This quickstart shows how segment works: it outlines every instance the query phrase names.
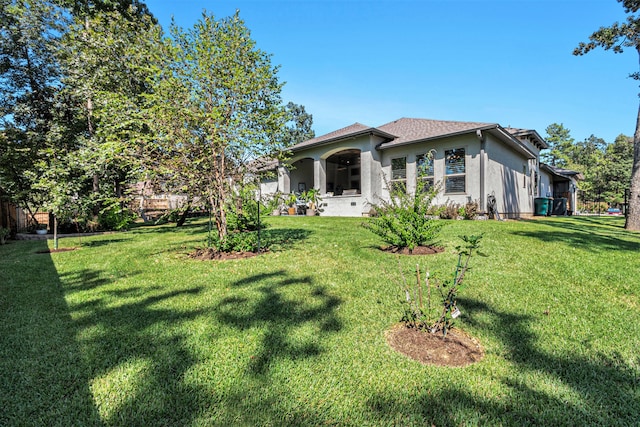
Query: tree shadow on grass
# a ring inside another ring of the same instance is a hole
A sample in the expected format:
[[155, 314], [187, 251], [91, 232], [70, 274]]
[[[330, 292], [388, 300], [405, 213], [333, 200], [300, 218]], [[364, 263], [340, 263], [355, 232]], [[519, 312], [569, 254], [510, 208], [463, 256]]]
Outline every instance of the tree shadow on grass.
[[105, 237], [99, 240], [87, 240], [83, 241], [80, 238], [78, 246], [89, 248], [93, 248], [98, 247], [110, 245], [112, 244], [126, 242], [131, 240], [126, 238], [121, 237], [115, 238]]
[[[244, 288], [253, 296], [253, 286], [258, 290], [258, 297], [230, 297], [214, 306], [195, 304], [196, 308], [179, 310], [174, 300], [190, 300], [195, 303], [201, 296], [201, 288], [187, 285], [166, 287], [160, 284], [122, 289], [105, 286], [101, 289], [93, 288], [87, 291], [88, 298], [72, 298], [78, 302], [70, 305], [70, 309], [75, 315], [74, 326], [82, 353], [87, 361], [87, 375], [95, 401], [102, 405], [96, 408], [105, 424], [130, 425], [189, 425], [198, 423], [220, 425], [261, 424], [270, 419], [274, 424], [289, 422], [313, 424], [324, 416], [306, 408], [292, 409], [287, 402], [286, 390], [276, 388], [270, 393], [270, 372], [281, 360], [292, 361], [312, 358], [323, 352], [322, 337], [342, 327], [333, 310], [339, 305], [339, 299], [329, 294], [309, 277], [292, 275], [284, 271], [250, 276], [229, 285], [241, 294]], [[179, 326], [189, 324], [196, 318], [210, 318], [212, 314], [216, 320], [241, 332], [260, 326], [264, 331], [254, 357], [245, 362], [244, 373], [233, 380], [238, 385], [228, 389], [220, 388], [210, 371], [212, 364], [209, 356], [203, 358], [195, 352], [186, 331]], [[294, 337], [292, 329], [310, 326], [315, 332], [312, 336]], [[190, 375], [206, 378], [205, 383], [184, 381]], [[89, 277], [99, 277], [104, 273], [83, 271]], [[71, 276], [69, 284], [77, 289]], [[295, 293], [285, 292], [296, 286]]]
[[262, 239], [264, 243], [263, 247], [273, 251], [285, 250], [289, 247], [299, 243], [301, 243], [308, 239], [313, 233], [311, 230], [290, 228], [284, 228], [272, 229], [269, 228], [262, 230]]
[[[502, 343], [506, 351], [504, 357], [516, 367], [510, 371], [518, 372], [498, 379], [510, 390], [504, 397], [491, 398], [473, 393], [460, 386], [446, 385], [436, 390], [426, 390], [407, 403], [407, 396], [375, 395], [367, 404], [376, 416], [409, 422], [421, 421], [442, 425], [470, 424], [516, 426], [527, 425], [571, 425], [590, 426], [613, 425], [635, 425], [640, 418], [640, 373], [637, 360], [634, 367], [627, 364], [617, 355], [611, 356], [596, 354], [591, 357], [564, 352], [553, 354], [543, 351], [536, 345], [536, 338], [529, 325], [537, 320], [530, 316], [501, 312], [482, 302], [471, 299], [459, 299], [459, 306], [466, 308], [467, 322], [479, 328], [489, 327]], [[545, 377], [558, 384], [548, 389], [565, 389], [577, 397], [570, 400], [563, 396], [554, 395], [539, 389], [540, 384], [526, 382], [526, 374]], [[492, 321], [484, 321], [488, 315]]]
[[201, 288], [187, 285], [166, 287], [159, 285], [120, 288], [108, 287], [119, 280], [106, 272], [87, 269], [59, 276], [50, 255], [32, 255], [28, 260], [0, 262], [0, 407], [0, 425], [87, 426], [116, 425], [188, 425], [206, 405], [207, 398], [202, 389], [183, 382], [183, 375], [198, 362], [177, 325], [203, 315], [204, 309], [176, 309], [171, 302], [198, 299]]
[[131, 271], [121, 272], [119, 276], [112, 273], [107, 277], [105, 273], [98, 270], [88, 269], [83, 269], [71, 272], [59, 274], [58, 278], [65, 283], [64, 289], [67, 293], [72, 292], [85, 291], [98, 288], [113, 282], [124, 277], [131, 277], [140, 273], [137, 271]]
[[[24, 264], [0, 262], [0, 409], [0, 425], [37, 425], [56, 426], [75, 425], [98, 426], [102, 424], [89, 387], [90, 375], [76, 340], [75, 331], [63, 293], [63, 289], [50, 255], [34, 255], [23, 261], [29, 265], [26, 269]], [[38, 248], [47, 249], [47, 242], [34, 243]]]
[[[256, 285], [260, 296], [256, 300], [246, 298], [230, 297], [223, 300], [216, 309], [217, 317], [220, 322], [241, 331], [256, 327], [265, 328], [258, 350], [249, 363], [248, 370], [251, 375], [265, 375], [279, 359], [296, 360], [318, 356], [323, 350], [322, 339], [326, 334], [338, 332], [341, 328], [341, 323], [335, 312], [341, 301], [338, 297], [329, 294], [323, 286], [314, 283], [314, 279], [309, 276], [293, 276], [281, 269], [280, 271], [248, 277], [232, 284], [236, 288]], [[310, 326], [316, 330], [312, 336], [296, 336], [297, 329], [304, 326]], [[294, 294], [285, 291], [290, 287], [295, 287]]]
[[104, 406], [99, 408], [101, 417], [107, 424], [128, 425], [186, 425], [193, 419], [204, 397], [202, 390], [184, 383], [183, 378], [184, 373], [197, 363], [197, 359], [185, 345], [186, 335], [175, 328], [183, 322], [187, 322], [206, 313], [205, 309], [180, 310], [165, 307], [165, 303], [172, 304], [173, 299], [186, 300], [198, 298], [201, 289], [197, 287], [167, 287], [156, 285], [137, 288], [102, 290], [91, 299], [80, 302], [70, 308], [79, 314], [74, 324], [82, 350], [88, 360], [93, 394]]
[[545, 229], [534, 231], [523, 231], [513, 232], [514, 235], [534, 238], [542, 241], [551, 243], [558, 242], [582, 249], [594, 252], [607, 251], [640, 251], [640, 235], [626, 231], [622, 228], [616, 225], [608, 223], [605, 220], [587, 217], [581, 217], [576, 219], [567, 218], [566, 221], [542, 220], [531, 220], [530, 223], [544, 225], [554, 228], [553, 230]]
[[[85, 270], [59, 275], [50, 256], [31, 255], [36, 263], [0, 262], [0, 320], [0, 425], [125, 425], [130, 426], [207, 424], [211, 425], [320, 424], [326, 415], [313, 408], [298, 407], [281, 384], [271, 387], [270, 370], [281, 361], [288, 362], [313, 358], [325, 351], [323, 340], [328, 334], [340, 330], [341, 324], [335, 312], [340, 300], [311, 278], [281, 271], [247, 277], [230, 285], [237, 293], [256, 287], [258, 296], [231, 298], [210, 306], [203, 297], [200, 287], [187, 284], [154, 284], [117, 287], [118, 278], [105, 271]], [[218, 384], [218, 377], [210, 371], [217, 368], [211, 356], [198, 354], [200, 335], [185, 329], [196, 319], [202, 323], [205, 319], [220, 320], [242, 334], [249, 328], [265, 327], [254, 358], [243, 362], [242, 373], [230, 379], [235, 384], [227, 388]], [[27, 264], [33, 273], [19, 280], [13, 280]], [[293, 336], [292, 329], [307, 328], [313, 335]], [[296, 286], [295, 292], [285, 292]]]

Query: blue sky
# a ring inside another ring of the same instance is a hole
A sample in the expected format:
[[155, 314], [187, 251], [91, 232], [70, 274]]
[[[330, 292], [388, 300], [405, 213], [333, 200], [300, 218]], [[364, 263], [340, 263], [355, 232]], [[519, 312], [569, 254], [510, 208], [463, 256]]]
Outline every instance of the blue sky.
[[256, 0], [147, 0], [146, 4], [166, 30], [173, 16], [178, 25], [188, 29], [200, 18], [204, 9], [218, 18], [230, 16], [238, 9], [259, 48], [273, 55], [273, 64], [280, 65], [279, 78], [284, 81], [283, 100], [302, 104], [313, 117], [317, 136], [357, 122], [370, 126], [378, 126], [402, 117], [497, 123], [506, 126], [535, 129], [544, 137], [550, 123], [563, 123], [578, 142], [593, 134], [611, 143], [619, 133], [633, 135], [638, 107], [638, 83], [627, 76], [638, 69], [638, 54], [631, 49], [619, 54], [598, 50], [581, 57], [572, 56], [573, 48], [600, 27], [625, 19], [623, 8], [614, 0], [417, 0], [413, 1], [361, 0], [296, 0], [278, 1]]

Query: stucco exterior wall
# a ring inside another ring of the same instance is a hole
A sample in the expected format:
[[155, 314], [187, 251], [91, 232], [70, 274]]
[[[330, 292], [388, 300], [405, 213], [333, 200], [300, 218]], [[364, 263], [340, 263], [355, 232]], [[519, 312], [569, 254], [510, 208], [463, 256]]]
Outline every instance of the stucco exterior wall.
[[314, 188], [314, 163], [315, 159], [311, 157], [306, 157], [291, 163], [292, 167], [289, 172], [290, 180], [290, 192], [298, 193], [309, 189]]
[[552, 197], [553, 195], [552, 179], [551, 175], [544, 171], [540, 171], [539, 174], [540, 179], [538, 195], [535, 197]]
[[[321, 215], [332, 216], [359, 216], [369, 213], [371, 206], [371, 202], [377, 202], [382, 180], [380, 162], [380, 154], [376, 147], [383, 139], [373, 135], [364, 135], [359, 137], [331, 144], [317, 146], [296, 153], [290, 161], [295, 168], [289, 172], [290, 182], [290, 189], [283, 188], [282, 192], [297, 191], [299, 182], [304, 182], [307, 188], [318, 188], [321, 192]], [[360, 150], [360, 194], [335, 196], [327, 194], [326, 189], [327, 182], [333, 178], [327, 176], [327, 165], [326, 160], [331, 156], [346, 150]]]
[[[387, 148], [383, 150], [375, 149], [384, 139], [373, 134], [369, 134], [320, 145], [296, 152], [290, 162], [296, 167], [288, 172], [282, 168], [277, 188], [284, 193], [297, 192], [299, 183], [304, 182], [306, 189], [316, 188], [321, 190], [321, 215], [332, 216], [359, 216], [368, 214], [373, 206], [383, 199], [388, 199], [389, 193], [386, 183], [391, 179], [391, 159], [406, 157], [406, 169], [407, 191], [415, 191], [417, 172], [416, 157], [434, 151], [434, 182], [440, 185], [441, 191], [434, 200], [435, 204], [455, 203], [462, 205], [472, 201], [479, 202], [480, 212], [485, 212], [487, 195], [492, 193], [496, 196], [498, 212], [505, 217], [532, 216], [534, 209], [534, 198], [552, 186], [550, 178], [540, 174], [541, 189], [537, 189], [536, 176], [538, 169], [537, 160], [500, 140], [500, 135], [484, 131], [467, 133], [450, 137]], [[328, 172], [335, 163], [327, 165], [327, 159], [336, 154], [348, 150], [358, 150], [360, 154], [360, 194], [327, 195], [328, 182], [335, 181], [335, 177], [328, 176]], [[458, 193], [446, 193], [445, 188], [446, 150], [465, 149], [465, 190]], [[538, 150], [530, 143], [525, 142], [525, 146], [536, 156]], [[263, 193], [268, 189], [263, 186]]]
[[[473, 135], [464, 135], [440, 140], [414, 144], [388, 149], [383, 152], [382, 161], [382, 168], [388, 181], [391, 177], [391, 160], [395, 158], [406, 157], [407, 165], [407, 190], [411, 192], [415, 191], [417, 175], [417, 169], [416, 160], [417, 156], [435, 150], [434, 157], [434, 183], [441, 185], [441, 191], [434, 200], [434, 204], [444, 204], [448, 202], [460, 204], [464, 204], [470, 201], [478, 201], [480, 197], [480, 141]], [[465, 150], [465, 191], [460, 193], [446, 193], [444, 188], [445, 172], [445, 152], [448, 150], [461, 148]], [[382, 193], [386, 199], [389, 195], [388, 190], [384, 187]]]
[[523, 155], [505, 148], [503, 144], [490, 136], [486, 139], [486, 151], [488, 155], [486, 171], [486, 194], [495, 194], [498, 212], [505, 217], [511, 217], [532, 216], [534, 209], [533, 204], [535, 185], [535, 174], [536, 164]]

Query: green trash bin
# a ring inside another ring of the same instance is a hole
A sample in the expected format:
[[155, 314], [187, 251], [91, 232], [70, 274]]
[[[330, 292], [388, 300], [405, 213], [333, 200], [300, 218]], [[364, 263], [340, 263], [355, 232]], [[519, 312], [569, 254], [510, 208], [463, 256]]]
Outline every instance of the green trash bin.
[[551, 216], [553, 212], [554, 203], [554, 199], [555, 198], [547, 197], [547, 210], [546, 214], [547, 216]]
[[534, 215], [537, 216], [547, 216], [549, 211], [549, 200], [546, 198], [535, 198], [534, 201]]

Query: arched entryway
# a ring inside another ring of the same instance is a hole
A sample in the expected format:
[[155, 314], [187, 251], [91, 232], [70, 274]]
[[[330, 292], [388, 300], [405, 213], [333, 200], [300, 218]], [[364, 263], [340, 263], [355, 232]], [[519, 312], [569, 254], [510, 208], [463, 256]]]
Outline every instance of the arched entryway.
[[341, 151], [330, 156], [326, 160], [326, 193], [332, 193], [337, 196], [344, 195], [351, 195], [360, 194], [361, 190], [361, 181], [360, 177], [361, 171], [360, 162], [361, 154], [360, 150], [354, 149], [350, 149]]

